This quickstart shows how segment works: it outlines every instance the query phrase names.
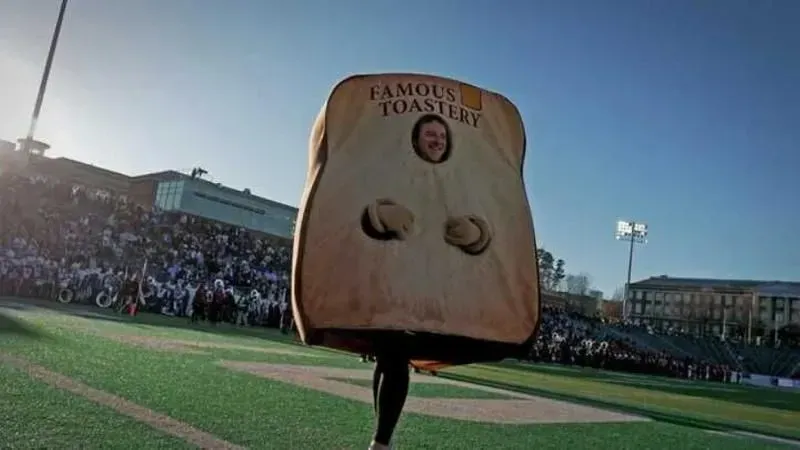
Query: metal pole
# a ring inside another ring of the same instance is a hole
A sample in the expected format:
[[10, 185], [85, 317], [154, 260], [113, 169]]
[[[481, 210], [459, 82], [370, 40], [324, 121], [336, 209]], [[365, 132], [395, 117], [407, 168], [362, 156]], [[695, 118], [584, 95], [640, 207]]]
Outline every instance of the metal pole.
[[722, 332], [722, 341], [726, 341], [727, 337], [727, 311], [728, 309], [726, 305], [723, 305], [723, 311]]
[[34, 108], [30, 125], [27, 136], [22, 145], [22, 150], [27, 152], [35, 133], [45, 93], [51, 70], [52, 64], [57, 46], [68, 0], [62, 0], [57, 21], [55, 27], [39, 88], [36, 101]]
[[[779, 340], [778, 339], [778, 334], [781, 320], [779, 320], [784, 314], [785, 310], [785, 306], [783, 310], [783, 312], [779, 316], [777, 312], [774, 313], [774, 347], [777, 348]], [[777, 299], [775, 299], [775, 306], [777, 306]], [[776, 309], [778, 308], [773, 308]]]
[[748, 345], [750, 345], [752, 341], [752, 334], [753, 318], [752, 316], [756, 301], [756, 293], [754, 290], [751, 294], [751, 299], [749, 311], [748, 316], [747, 341]]
[[[632, 231], [630, 238], [629, 255], [627, 270], [627, 276], [626, 283], [624, 291], [623, 304], [623, 319], [627, 319], [627, 305], [630, 289], [631, 278], [632, 272], [632, 265], [635, 237]], [[631, 224], [632, 228], [634, 225], [632, 222]]]

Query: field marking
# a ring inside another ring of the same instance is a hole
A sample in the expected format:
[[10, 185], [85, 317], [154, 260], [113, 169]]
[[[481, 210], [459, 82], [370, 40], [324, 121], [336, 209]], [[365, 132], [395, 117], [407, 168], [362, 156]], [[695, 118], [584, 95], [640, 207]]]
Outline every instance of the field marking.
[[635, 381], [632, 379], [623, 380], [608, 380], [609, 383], [622, 386], [645, 389], [650, 388], [670, 388], [684, 390], [711, 391], [718, 392], [741, 392], [741, 390], [723, 387], [686, 384], [679, 385], [668, 382], [657, 381], [655, 380], [649, 381], [641, 380]]
[[757, 433], [753, 433], [745, 431], [731, 431], [730, 434], [737, 436], [765, 441], [787, 445], [795, 447], [800, 447], [800, 441], [783, 438], [774, 436], [770, 436], [762, 434]]
[[[112, 332], [105, 326], [95, 327], [96, 322], [84, 316], [54, 313], [60, 317], [68, 320], [57, 325], [63, 328], [112, 340], [122, 343], [159, 351], [166, 351], [190, 354], [206, 355], [209, 353], [200, 349], [218, 349], [237, 350], [279, 355], [315, 358], [330, 358], [335, 356], [316, 352], [310, 352], [300, 351], [288, 348], [279, 348], [267, 346], [261, 347], [253, 345], [248, 345], [219, 342], [201, 341], [128, 333]], [[114, 324], [131, 325], [136, 325], [135, 323], [125, 321]], [[194, 331], [190, 329], [185, 331]]]
[[232, 344], [217, 342], [194, 341], [181, 339], [174, 339], [152, 336], [147, 336], [132, 334], [98, 333], [98, 336], [116, 341], [121, 343], [144, 347], [149, 349], [170, 351], [199, 354], [209, 354], [196, 349], [219, 349], [238, 350], [280, 355], [289, 356], [295, 356], [315, 358], [327, 358], [331, 356], [326, 355], [272, 347], [260, 347], [237, 344]]
[[[0, 310], [5, 310], [19, 318], [29, 312], [54, 316], [64, 320], [57, 325], [58, 327], [115, 340], [119, 342], [142, 346], [152, 349], [187, 353], [192, 354], [208, 354], [197, 348], [240, 350], [271, 354], [317, 358], [331, 358], [337, 355], [316, 352], [308, 352], [276, 347], [237, 344], [221, 342], [198, 341], [192, 340], [127, 333], [112, 332], [108, 329], [118, 324], [127, 325], [139, 325], [141, 324], [123, 319], [117, 314], [88, 311], [77, 309], [71, 312], [54, 310], [31, 304], [12, 302], [0, 297]], [[110, 320], [113, 324], [98, 324], [95, 318]], [[198, 331], [191, 328], [184, 331]], [[291, 347], [285, 344], [277, 344], [281, 346]]]
[[[434, 377], [412, 375], [412, 382], [447, 384], [504, 395], [513, 399], [494, 399], [432, 398], [408, 397], [404, 411], [450, 419], [487, 423], [508, 424], [583, 423], [648, 421], [649, 419], [556, 400], [552, 400], [490, 387]], [[271, 364], [248, 362], [223, 361], [219, 364], [230, 369], [263, 377], [274, 381], [285, 382], [337, 396], [370, 404], [373, 400], [372, 389], [336, 379], [372, 380], [372, 370], [347, 369], [313, 366]]]
[[0, 352], [0, 362], [11, 366], [23, 371], [31, 377], [54, 387], [85, 398], [95, 403], [112, 409], [121, 414], [148, 425], [166, 434], [182, 439], [191, 444], [204, 449], [219, 449], [242, 450], [246, 448], [218, 438], [213, 435], [187, 424], [134, 403], [123, 398], [91, 387], [73, 379], [16, 356]]
[[714, 435], [737, 439], [750, 439], [786, 445], [791, 447], [800, 448], [800, 441], [755, 433], [743, 431], [729, 430], [731, 431], [705, 430], [706, 433]]

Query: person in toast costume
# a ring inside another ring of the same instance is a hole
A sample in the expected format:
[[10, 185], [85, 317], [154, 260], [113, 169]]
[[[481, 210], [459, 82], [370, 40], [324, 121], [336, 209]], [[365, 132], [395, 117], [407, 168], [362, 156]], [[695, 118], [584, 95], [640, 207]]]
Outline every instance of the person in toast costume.
[[352, 76], [335, 86], [314, 125], [310, 141], [309, 170], [295, 233], [292, 278], [292, 309], [302, 342], [376, 356], [373, 393], [377, 424], [371, 448], [388, 448], [406, 400], [410, 380], [409, 365], [431, 372], [450, 365], [495, 361], [524, 355], [535, 337], [540, 317], [539, 287], [533, 223], [522, 176], [526, 137], [518, 110], [504, 97], [455, 80], [420, 74], [384, 74]]

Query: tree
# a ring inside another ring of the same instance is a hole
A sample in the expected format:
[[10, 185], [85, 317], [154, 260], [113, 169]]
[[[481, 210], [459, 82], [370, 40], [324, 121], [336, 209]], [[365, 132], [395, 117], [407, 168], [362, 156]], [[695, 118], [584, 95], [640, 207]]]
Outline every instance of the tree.
[[565, 279], [566, 289], [568, 293], [576, 295], [587, 295], [590, 289], [591, 285], [591, 280], [589, 275], [585, 273], [581, 273], [576, 275], [573, 274], [567, 275]]
[[613, 301], [617, 301], [621, 302], [624, 298], [625, 293], [624, 291], [624, 287], [620, 286], [615, 289], [613, 295], [612, 293], [611, 300]]
[[544, 290], [554, 291], [558, 289], [565, 277], [565, 263], [563, 259], [556, 259], [551, 252], [542, 247], [537, 249], [537, 256], [539, 271], [540, 285]]
[[555, 263], [555, 267], [553, 273], [552, 286], [552, 290], [558, 290], [562, 283], [565, 277], [565, 261], [559, 258]]
[[543, 248], [537, 248], [537, 255], [540, 283], [541, 287], [547, 290], [552, 290], [555, 270], [555, 264], [553, 256], [550, 252]]
[[542, 247], [537, 249], [537, 259], [539, 270], [540, 285], [544, 290], [554, 291], [558, 290], [565, 278], [565, 261], [562, 259], [556, 259], [551, 252]]

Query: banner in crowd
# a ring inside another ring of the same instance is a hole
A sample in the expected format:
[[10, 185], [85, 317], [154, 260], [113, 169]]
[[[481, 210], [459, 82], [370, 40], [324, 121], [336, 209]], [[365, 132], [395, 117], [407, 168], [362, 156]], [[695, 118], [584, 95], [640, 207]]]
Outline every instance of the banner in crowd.
[[741, 377], [740, 385], [741, 384], [760, 387], [775, 387], [795, 389], [800, 389], [800, 380], [796, 380], [792, 379], [760, 374], [747, 374]]

